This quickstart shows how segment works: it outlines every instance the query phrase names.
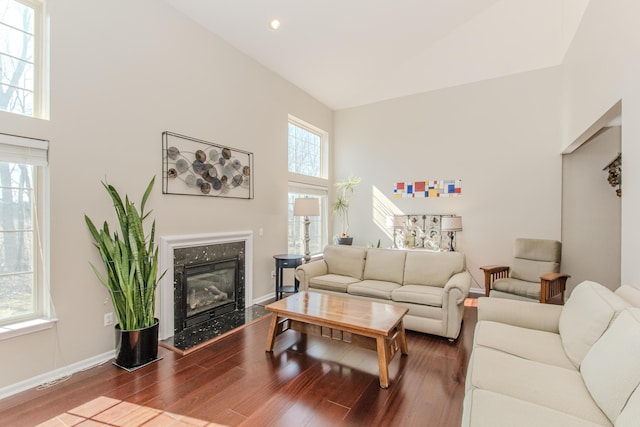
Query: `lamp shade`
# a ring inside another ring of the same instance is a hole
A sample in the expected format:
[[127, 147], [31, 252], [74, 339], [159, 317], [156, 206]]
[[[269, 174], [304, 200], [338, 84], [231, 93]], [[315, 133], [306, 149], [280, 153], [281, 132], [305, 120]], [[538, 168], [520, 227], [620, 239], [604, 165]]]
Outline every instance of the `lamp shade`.
[[294, 209], [293, 216], [317, 216], [320, 214], [319, 207], [319, 199], [315, 198], [296, 198], [294, 201]]
[[459, 216], [443, 216], [441, 220], [441, 230], [444, 232], [455, 232], [462, 231], [462, 218]]
[[389, 228], [395, 229], [402, 228], [404, 225], [404, 218], [405, 217], [396, 215], [386, 216], [386, 227]]

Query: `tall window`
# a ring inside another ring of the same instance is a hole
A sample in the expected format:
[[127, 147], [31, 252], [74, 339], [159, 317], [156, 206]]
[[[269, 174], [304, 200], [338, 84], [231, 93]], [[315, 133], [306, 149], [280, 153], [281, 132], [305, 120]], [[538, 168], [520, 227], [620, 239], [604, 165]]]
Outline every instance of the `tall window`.
[[304, 227], [304, 218], [293, 216], [294, 202], [296, 198], [310, 197], [319, 199], [320, 209], [320, 215], [316, 217], [310, 217], [310, 250], [311, 254], [321, 253], [328, 240], [328, 191], [327, 168], [328, 136], [327, 132], [321, 130], [290, 115], [288, 126], [288, 159], [289, 181], [288, 206], [288, 253], [305, 254], [304, 241], [305, 236]]
[[321, 187], [314, 187], [297, 185], [294, 183], [290, 183], [288, 197], [288, 253], [297, 254], [305, 254], [304, 240], [305, 236], [304, 223], [304, 217], [293, 216], [294, 204], [295, 199], [309, 197], [319, 199], [320, 212], [320, 216], [309, 217], [310, 253], [313, 254], [321, 253], [324, 247], [327, 243], [327, 226], [328, 198], [327, 191]]
[[47, 315], [48, 302], [45, 301], [46, 286], [44, 234], [42, 219], [45, 209], [45, 194], [47, 174], [47, 142], [0, 134], [0, 325], [19, 322]]
[[43, 22], [42, 3], [36, 0], [0, 0], [0, 110], [38, 117], [43, 117], [43, 73], [44, 67], [43, 42]]

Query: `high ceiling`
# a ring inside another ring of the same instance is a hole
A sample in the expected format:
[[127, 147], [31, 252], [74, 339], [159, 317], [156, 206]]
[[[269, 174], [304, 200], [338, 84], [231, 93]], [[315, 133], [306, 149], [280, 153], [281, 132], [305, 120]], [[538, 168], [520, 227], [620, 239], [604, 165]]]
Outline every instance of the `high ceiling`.
[[[557, 65], [561, 63], [586, 8], [589, 0], [165, 0], [174, 7], [263, 65], [313, 96], [332, 109], [341, 109], [412, 94], [434, 90]], [[269, 22], [275, 17], [282, 23], [277, 32], [269, 28]]]

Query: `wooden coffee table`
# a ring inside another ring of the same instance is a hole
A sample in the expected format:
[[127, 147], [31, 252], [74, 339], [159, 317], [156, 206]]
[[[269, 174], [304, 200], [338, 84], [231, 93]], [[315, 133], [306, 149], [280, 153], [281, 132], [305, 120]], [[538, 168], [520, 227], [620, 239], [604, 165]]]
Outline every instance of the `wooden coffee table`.
[[408, 309], [387, 304], [319, 293], [303, 291], [268, 305], [265, 308], [273, 313], [265, 351], [272, 352], [276, 336], [290, 329], [310, 335], [323, 336], [331, 339], [338, 340], [372, 350], [377, 351], [379, 368], [380, 387], [388, 389], [389, 383], [388, 366], [399, 349], [404, 356], [408, 354], [403, 318], [408, 311]]

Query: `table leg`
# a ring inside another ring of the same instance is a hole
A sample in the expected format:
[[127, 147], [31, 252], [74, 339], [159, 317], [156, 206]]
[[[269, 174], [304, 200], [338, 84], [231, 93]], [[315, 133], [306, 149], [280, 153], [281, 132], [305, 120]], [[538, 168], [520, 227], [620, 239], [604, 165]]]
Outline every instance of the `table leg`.
[[277, 285], [277, 294], [276, 299], [280, 299], [282, 298], [284, 293], [283, 290], [283, 273], [284, 269], [282, 268], [278, 268], [277, 277], [278, 282]]
[[403, 323], [403, 321], [401, 320], [398, 327], [398, 337], [402, 356], [403, 355], [408, 355], [408, 347], [406, 339], [406, 335]]
[[278, 313], [272, 313], [272, 317], [268, 334], [266, 346], [266, 352], [272, 352], [274, 345], [275, 339], [277, 335], [278, 323]]
[[388, 372], [389, 358], [389, 352], [388, 347], [386, 343], [385, 337], [380, 336], [376, 338], [378, 360], [379, 366], [379, 377], [380, 387], [385, 389], [389, 387], [389, 376]]

